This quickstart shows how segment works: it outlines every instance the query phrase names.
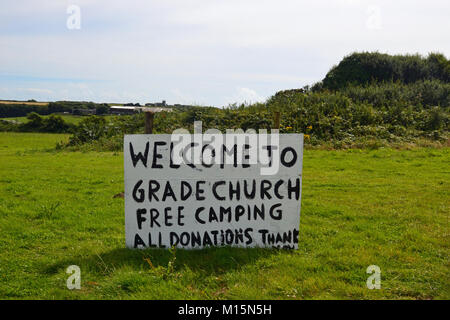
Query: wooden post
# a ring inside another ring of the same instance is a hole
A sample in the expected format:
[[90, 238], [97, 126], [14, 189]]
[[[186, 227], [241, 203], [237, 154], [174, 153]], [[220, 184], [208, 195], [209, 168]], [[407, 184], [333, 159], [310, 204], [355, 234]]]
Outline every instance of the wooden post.
[[279, 130], [280, 126], [280, 112], [278, 111], [277, 110], [274, 114], [274, 128], [272, 129], [276, 129]]
[[153, 127], [154, 113], [149, 111], [146, 111], [145, 114], [145, 134], [152, 134], [153, 132]]

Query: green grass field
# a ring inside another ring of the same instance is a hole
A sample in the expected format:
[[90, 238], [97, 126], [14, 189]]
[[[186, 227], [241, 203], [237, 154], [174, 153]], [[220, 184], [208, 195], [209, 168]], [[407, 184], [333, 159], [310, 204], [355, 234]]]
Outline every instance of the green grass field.
[[[86, 118], [86, 116], [73, 115], [61, 114], [54, 114], [61, 116], [64, 121], [70, 124], [74, 124], [75, 125], [79, 124], [82, 120]], [[0, 120], [13, 120], [19, 122], [24, 123], [28, 121], [27, 117], [10, 117], [6, 118], [0, 118]], [[105, 117], [108, 121], [108, 118], [115, 117], [112, 115], [106, 115], [102, 116]], [[47, 116], [49, 115], [45, 116], [45, 115], [40, 117], [45, 118], [49, 117]]]
[[[350, 299], [450, 299], [450, 240], [449, 205], [450, 158], [449, 149], [417, 149], [400, 151], [391, 149], [336, 151], [305, 150], [299, 251], [251, 249], [216, 248], [197, 251], [131, 250], [124, 248], [124, 199], [112, 197], [123, 190], [123, 153], [69, 152], [53, 152], [56, 142], [68, 139], [68, 135], [12, 133], [0, 133], [0, 298], [63, 299], [199, 299], [306, 299], [327, 298]], [[77, 264], [81, 269], [81, 290], [67, 290], [66, 285], [66, 267]], [[381, 269], [381, 290], [369, 290], [366, 286], [366, 267], [377, 264]]]

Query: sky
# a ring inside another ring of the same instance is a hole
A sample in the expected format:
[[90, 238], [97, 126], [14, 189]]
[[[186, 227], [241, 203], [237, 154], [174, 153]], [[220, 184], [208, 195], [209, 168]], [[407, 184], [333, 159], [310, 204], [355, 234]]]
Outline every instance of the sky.
[[298, 88], [320, 81], [331, 67], [336, 64], [345, 56], [356, 51], [376, 51], [393, 54], [441, 52], [450, 59], [450, 0], [388, 0], [327, 0], [132, 0], [0, 0], [0, 99], [52, 101], [67, 100], [126, 103], [145, 103], [165, 100], [170, 104], [192, 104], [222, 107], [234, 103], [249, 103], [263, 101], [280, 90]]

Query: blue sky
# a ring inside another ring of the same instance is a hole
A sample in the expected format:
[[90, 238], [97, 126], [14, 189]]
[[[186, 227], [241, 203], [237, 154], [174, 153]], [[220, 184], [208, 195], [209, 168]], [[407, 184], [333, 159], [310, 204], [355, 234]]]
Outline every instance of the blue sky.
[[[312, 1], [290, 0], [106, 0], [1, 0], [0, 5], [0, 99], [81, 100], [104, 102], [151, 102], [165, 100], [169, 103], [193, 103], [205, 105], [223, 106], [232, 103], [263, 101], [278, 90], [301, 87], [321, 80], [332, 65], [337, 63], [346, 55], [355, 51], [376, 51], [390, 53], [419, 53], [424, 55], [438, 51], [450, 58], [450, 1], [422, 0], [371, 1], [357, 0]], [[66, 13], [71, 4], [80, 8], [80, 29], [68, 29], [66, 20], [74, 18], [73, 11]]]

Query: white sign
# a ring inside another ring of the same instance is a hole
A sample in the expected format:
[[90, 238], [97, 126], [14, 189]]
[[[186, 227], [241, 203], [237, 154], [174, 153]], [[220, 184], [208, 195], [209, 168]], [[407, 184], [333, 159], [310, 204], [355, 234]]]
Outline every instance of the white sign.
[[206, 135], [159, 135], [128, 135], [124, 136], [125, 214], [126, 245], [130, 248], [146, 248], [150, 247], [169, 248], [173, 246], [190, 249], [215, 246], [298, 248], [303, 152], [303, 134], [262, 135], [258, 134], [229, 134], [217, 136], [215, 140]]

